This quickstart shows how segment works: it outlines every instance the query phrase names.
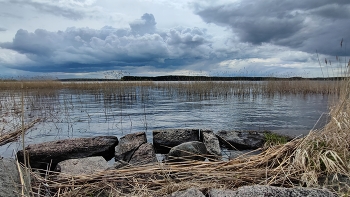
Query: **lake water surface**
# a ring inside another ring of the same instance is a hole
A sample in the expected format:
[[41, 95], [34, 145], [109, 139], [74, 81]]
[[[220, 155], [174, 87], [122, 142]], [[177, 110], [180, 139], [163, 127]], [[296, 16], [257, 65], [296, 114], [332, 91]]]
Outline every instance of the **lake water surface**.
[[[142, 131], [146, 131], [148, 140], [152, 143], [152, 129], [183, 128], [211, 129], [215, 131], [224, 130], [269, 130], [293, 136], [305, 135], [312, 129], [320, 128], [327, 117], [329, 102], [328, 96], [316, 94], [308, 95], [285, 95], [265, 96], [261, 95], [239, 96], [232, 95], [226, 96], [189, 96], [166, 92], [156, 88], [149, 88], [146, 92], [136, 91], [130, 97], [113, 97], [100, 94], [92, 94], [88, 92], [79, 92], [68, 90], [60, 90], [49, 96], [36, 96], [27, 91], [24, 96], [25, 110], [25, 122], [29, 122], [37, 118], [42, 118], [40, 122], [26, 132], [25, 144], [30, 144], [61, 139], [81, 137], [89, 137], [103, 135], [113, 135], [119, 138], [127, 134]], [[0, 112], [1, 116], [0, 129], [14, 129], [20, 125], [21, 115], [18, 111], [21, 105], [20, 93], [11, 96], [7, 93], [2, 93], [1, 101], [2, 107]], [[12, 157], [14, 152], [21, 148], [21, 142], [15, 142], [0, 147], [0, 155], [4, 157]]]

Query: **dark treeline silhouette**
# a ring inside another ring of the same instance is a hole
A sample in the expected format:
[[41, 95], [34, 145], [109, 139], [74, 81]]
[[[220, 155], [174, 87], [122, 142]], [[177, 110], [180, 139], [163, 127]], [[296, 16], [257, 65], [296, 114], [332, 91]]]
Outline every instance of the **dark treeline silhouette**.
[[121, 78], [121, 80], [126, 81], [258, 81], [279, 80], [339, 80], [343, 79], [343, 77], [339, 77], [319, 78], [312, 78], [292, 77], [288, 78], [270, 77], [220, 77], [198, 76], [188, 76], [174, 75], [170, 75], [168, 76], [158, 76], [154, 77], [138, 76], [125, 76]]

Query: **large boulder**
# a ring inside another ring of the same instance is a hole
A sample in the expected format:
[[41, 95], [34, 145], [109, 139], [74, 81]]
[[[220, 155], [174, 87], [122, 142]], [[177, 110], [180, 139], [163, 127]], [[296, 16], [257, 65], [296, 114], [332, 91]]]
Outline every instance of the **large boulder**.
[[205, 195], [199, 190], [195, 188], [190, 188], [186, 190], [177, 191], [167, 196], [170, 197], [205, 197]]
[[258, 148], [263, 147], [265, 140], [264, 134], [263, 132], [251, 131], [227, 131], [221, 130], [223, 131], [220, 131], [216, 134], [219, 140], [222, 145], [229, 149], [237, 149], [241, 150], [250, 149], [254, 149]]
[[171, 149], [168, 154], [168, 158], [170, 161], [174, 161], [193, 160], [205, 160], [205, 159], [207, 155], [207, 150], [205, 146], [202, 142], [194, 141], [190, 142], [186, 142], [172, 148]]
[[91, 157], [75, 159], [71, 159], [59, 162], [57, 166], [56, 167], [56, 171], [60, 171], [62, 173], [71, 175], [90, 174], [94, 173], [98, 171], [103, 171], [109, 168], [107, 161], [101, 156], [97, 156], [95, 157]]
[[7, 159], [3, 158], [1, 159], [0, 160], [0, 196], [9, 197], [15, 197], [19, 196], [21, 188], [21, 182], [20, 184], [18, 169], [16, 163], [14, 159]]
[[[81, 138], [52, 141], [38, 144], [28, 145], [25, 149], [26, 156], [30, 157], [29, 158], [31, 168], [47, 169], [47, 166], [51, 166], [52, 171], [59, 162], [70, 159], [74, 159], [95, 156], [101, 156], [108, 161], [114, 157], [114, 151], [115, 147], [118, 143], [118, 138], [113, 136], [98, 136], [100, 137], [86, 138]], [[19, 161], [23, 163], [23, 150], [17, 152], [17, 157]]]
[[161, 130], [154, 130], [153, 133], [153, 142], [155, 149], [156, 153], [160, 153], [164, 154], [168, 153], [171, 148], [185, 142], [195, 141], [199, 141], [199, 129], [165, 129]]
[[152, 144], [148, 143], [144, 143], [146, 144], [142, 144], [134, 153], [131, 158], [129, 162], [129, 164], [136, 165], [141, 165], [150, 163], [157, 162], [157, 160], [155, 152]]
[[137, 149], [143, 144], [147, 143], [147, 140], [145, 132], [138, 132], [136, 133], [128, 134], [120, 138], [120, 142], [119, 143], [115, 148], [115, 159], [116, 161], [129, 162], [132, 156]]
[[204, 144], [205, 145], [209, 155], [212, 155], [215, 159], [219, 159], [220, 158], [222, 154], [221, 155], [221, 150], [218, 138], [216, 136], [213, 132], [214, 131], [208, 130], [201, 130], [200, 132], [200, 136], [201, 140]]
[[303, 188], [302, 187], [292, 188], [285, 188], [263, 185], [254, 185], [252, 186], [245, 186], [241, 187], [234, 191], [230, 190], [212, 189], [209, 192], [208, 196], [213, 197], [224, 197], [228, 196], [247, 197], [261, 197], [270, 196], [297, 197], [303, 196], [308, 197], [333, 197], [338, 196], [326, 189]]

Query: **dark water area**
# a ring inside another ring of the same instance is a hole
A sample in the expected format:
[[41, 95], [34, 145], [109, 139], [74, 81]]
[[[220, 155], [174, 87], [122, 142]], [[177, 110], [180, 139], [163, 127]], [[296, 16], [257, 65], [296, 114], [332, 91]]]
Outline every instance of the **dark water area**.
[[[329, 96], [316, 94], [310, 95], [283, 95], [265, 96], [261, 95], [237, 96], [233, 95], [225, 96], [207, 96], [185, 95], [171, 93], [155, 88], [143, 92], [139, 90], [135, 91], [135, 95], [131, 95], [124, 97], [107, 96], [103, 94], [92, 94], [88, 92], [76, 92], [69, 90], [60, 90], [53, 95], [45, 97], [31, 95], [27, 93], [25, 97], [25, 122], [29, 122], [37, 118], [42, 118], [40, 122], [26, 132], [25, 145], [54, 140], [81, 137], [90, 137], [102, 135], [113, 135], [119, 138], [127, 134], [141, 131], [145, 131], [149, 142], [152, 142], [152, 129], [185, 128], [210, 129], [214, 131], [225, 130], [255, 130], [259, 131], [268, 130], [292, 136], [306, 135], [310, 130], [322, 127], [325, 122], [329, 108]], [[9, 97], [2, 95], [1, 100], [3, 107], [0, 112], [2, 120], [0, 125], [3, 130], [13, 129], [21, 123], [20, 113], [14, 113], [20, 106], [20, 95]], [[20, 141], [0, 146], [0, 156], [5, 157], [13, 157], [13, 153], [22, 148]]]

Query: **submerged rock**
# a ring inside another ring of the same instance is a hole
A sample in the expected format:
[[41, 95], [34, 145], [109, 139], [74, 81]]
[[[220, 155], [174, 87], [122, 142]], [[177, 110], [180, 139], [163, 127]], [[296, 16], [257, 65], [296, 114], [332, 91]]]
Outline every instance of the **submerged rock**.
[[213, 132], [214, 131], [208, 130], [201, 130], [200, 132], [201, 140], [204, 144], [205, 145], [209, 155], [214, 155], [212, 156], [216, 159], [218, 159], [220, 158], [222, 154], [221, 155], [221, 150], [218, 138], [216, 136]]
[[128, 134], [120, 138], [120, 142], [119, 143], [115, 148], [115, 160], [118, 161], [120, 160], [125, 162], [129, 162], [132, 156], [137, 149], [143, 144], [147, 143], [147, 140], [145, 132], [138, 132], [136, 133]]
[[91, 157], [75, 159], [71, 159], [59, 162], [56, 168], [56, 170], [58, 166], [60, 168], [60, 172], [63, 173], [73, 175], [87, 174], [91, 174], [96, 172], [99, 171], [103, 171], [109, 168], [107, 161], [103, 158], [104, 157], [98, 156], [96, 157]]
[[[47, 166], [51, 166], [52, 171], [59, 162], [70, 159], [74, 159], [95, 156], [101, 156], [108, 161], [114, 157], [114, 151], [115, 147], [118, 143], [118, 138], [113, 136], [98, 136], [100, 137], [86, 138], [81, 138], [53, 141], [37, 144], [29, 145], [25, 148], [25, 152], [29, 159], [31, 168], [47, 169]], [[17, 157], [19, 161], [23, 163], [23, 150], [17, 152]]]
[[179, 145], [185, 142], [195, 141], [199, 141], [199, 129], [165, 129], [163, 130], [154, 130], [153, 133], [153, 142], [155, 149], [156, 153], [161, 153], [165, 154], [169, 152], [172, 147]]
[[237, 149], [241, 150], [250, 149], [254, 149], [259, 148], [263, 146], [265, 141], [264, 133], [263, 132], [251, 131], [226, 131], [222, 130], [224, 131], [220, 131], [216, 134], [221, 144], [225, 146], [226, 148], [231, 149]]
[[168, 159], [174, 161], [193, 160], [205, 160], [205, 159], [207, 155], [207, 150], [205, 146], [202, 142], [194, 141], [190, 142], [186, 142], [174, 147], [170, 150], [168, 155]]

